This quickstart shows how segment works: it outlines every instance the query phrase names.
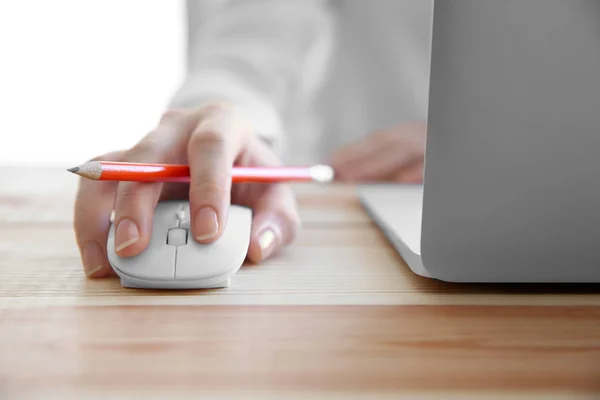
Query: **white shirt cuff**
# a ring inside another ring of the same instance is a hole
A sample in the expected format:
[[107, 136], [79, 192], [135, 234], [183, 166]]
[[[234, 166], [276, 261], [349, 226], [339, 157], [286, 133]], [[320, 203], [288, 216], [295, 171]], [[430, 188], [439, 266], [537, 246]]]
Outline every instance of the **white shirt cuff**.
[[235, 76], [223, 71], [203, 71], [189, 75], [170, 103], [170, 107], [176, 108], [199, 107], [208, 102], [223, 101], [234, 104], [242, 114], [245, 119], [253, 126], [257, 135], [272, 145], [274, 150], [279, 153], [282, 145], [283, 133], [282, 121], [274, 105], [265, 98], [261, 93], [247, 85]]

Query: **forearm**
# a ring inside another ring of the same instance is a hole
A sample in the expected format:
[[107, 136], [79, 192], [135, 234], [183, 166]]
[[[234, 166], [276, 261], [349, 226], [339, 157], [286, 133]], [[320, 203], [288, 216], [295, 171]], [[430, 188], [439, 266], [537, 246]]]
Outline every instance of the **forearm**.
[[283, 133], [282, 116], [289, 104], [307, 96], [318, 86], [325, 68], [327, 50], [332, 38], [332, 22], [324, 1], [316, 0], [289, 1], [275, 0], [232, 0], [228, 1], [189, 1], [188, 6], [188, 75], [170, 104], [174, 107], [197, 106], [210, 101], [224, 101], [236, 104], [262, 137], [275, 143], [281, 142]]

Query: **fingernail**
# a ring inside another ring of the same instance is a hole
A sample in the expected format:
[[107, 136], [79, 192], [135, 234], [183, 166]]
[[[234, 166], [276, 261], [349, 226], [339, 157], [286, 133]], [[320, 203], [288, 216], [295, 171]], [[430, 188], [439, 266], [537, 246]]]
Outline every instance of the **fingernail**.
[[195, 223], [195, 231], [200, 233], [196, 235], [196, 240], [200, 241], [208, 239], [214, 237], [217, 233], [219, 228], [218, 224], [217, 215], [215, 211], [210, 207], [204, 207], [198, 212], [194, 221]]
[[136, 224], [130, 219], [123, 219], [118, 225], [116, 235], [116, 240], [117, 246], [115, 250], [118, 252], [135, 243], [139, 240], [139, 231]]
[[102, 254], [99, 245], [95, 242], [89, 242], [84, 246], [83, 253], [83, 259], [84, 269], [86, 276], [91, 277], [97, 272], [102, 269]]
[[267, 228], [266, 230], [262, 232], [259, 236], [259, 245], [261, 249], [261, 259], [265, 259], [270, 256], [274, 248], [276, 240], [276, 234], [271, 228]]

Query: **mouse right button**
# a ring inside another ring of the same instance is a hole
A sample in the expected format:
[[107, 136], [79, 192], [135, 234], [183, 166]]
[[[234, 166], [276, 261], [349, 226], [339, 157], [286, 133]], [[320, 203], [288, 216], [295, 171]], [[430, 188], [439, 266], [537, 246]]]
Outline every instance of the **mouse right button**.
[[234, 273], [239, 269], [245, 260], [249, 244], [252, 219], [252, 211], [246, 208], [231, 206], [227, 226], [223, 234], [216, 242], [209, 244], [201, 244], [190, 237], [186, 245], [177, 247], [177, 252], [175, 270], [175, 278], [180, 280], [197, 279], [207, 279]]

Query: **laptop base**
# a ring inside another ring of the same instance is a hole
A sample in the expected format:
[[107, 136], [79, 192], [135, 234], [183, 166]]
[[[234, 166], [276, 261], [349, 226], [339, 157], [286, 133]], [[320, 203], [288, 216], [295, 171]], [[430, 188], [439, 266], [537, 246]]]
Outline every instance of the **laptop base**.
[[389, 242], [404, 260], [411, 270], [418, 275], [429, 278], [434, 278], [424, 266], [421, 258], [420, 241], [423, 190], [421, 185], [375, 184], [371, 185], [362, 185], [358, 187], [358, 196], [364, 209]]

